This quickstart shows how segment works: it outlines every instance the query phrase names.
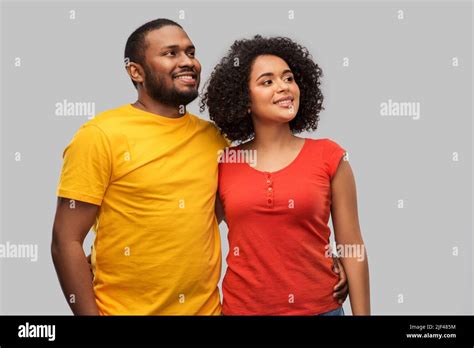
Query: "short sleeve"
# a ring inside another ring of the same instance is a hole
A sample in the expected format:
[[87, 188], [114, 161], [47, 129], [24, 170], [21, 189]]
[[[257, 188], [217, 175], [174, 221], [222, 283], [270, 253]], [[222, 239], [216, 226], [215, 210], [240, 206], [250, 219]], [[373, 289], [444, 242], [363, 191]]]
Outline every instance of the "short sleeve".
[[220, 131], [215, 124], [212, 123], [212, 125], [215, 131], [220, 148], [223, 149], [227, 147], [231, 146], [232, 142], [222, 133]]
[[63, 163], [56, 196], [73, 199], [97, 205], [101, 205], [104, 196], [110, 181], [112, 170], [112, 160], [110, 144], [107, 137], [101, 129], [94, 125], [84, 125], [78, 130], [73, 139], [63, 152]]
[[326, 159], [328, 174], [331, 180], [336, 172], [342, 159], [346, 153], [345, 149], [335, 142], [327, 138], [326, 145], [326, 155], [327, 161]]

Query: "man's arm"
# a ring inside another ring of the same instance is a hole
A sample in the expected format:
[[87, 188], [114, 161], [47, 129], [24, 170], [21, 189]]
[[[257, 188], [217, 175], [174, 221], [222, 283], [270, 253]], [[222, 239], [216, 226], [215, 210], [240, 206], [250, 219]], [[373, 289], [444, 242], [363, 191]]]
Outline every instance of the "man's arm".
[[333, 268], [334, 272], [338, 274], [339, 278], [338, 283], [334, 286], [333, 291], [333, 296], [341, 305], [345, 301], [349, 292], [346, 273], [343, 266], [338, 257], [333, 255]]
[[331, 184], [332, 198], [332, 205], [331, 209], [336, 242], [337, 247], [342, 246], [344, 250], [356, 251], [356, 254], [346, 255], [340, 255], [340, 259], [347, 275], [349, 286], [349, 294], [351, 305], [353, 315], [370, 315], [370, 293], [368, 263], [366, 251], [359, 225], [355, 182], [351, 168], [348, 162], [344, 160], [341, 161]]
[[95, 297], [92, 282], [92, 277], [86, 256], [83, 250], [83, 242], [90, 229], [93, 225], [95, 221], [99, 206], [83, 202], [71, 200], [66, 198], [59, 197], [57, 207], [53, 228], [53, 234], [51, 248], [52, 257], [62, 290], [71, 309], [75, 315], [99, 315], [99, 311], [95, 301]]

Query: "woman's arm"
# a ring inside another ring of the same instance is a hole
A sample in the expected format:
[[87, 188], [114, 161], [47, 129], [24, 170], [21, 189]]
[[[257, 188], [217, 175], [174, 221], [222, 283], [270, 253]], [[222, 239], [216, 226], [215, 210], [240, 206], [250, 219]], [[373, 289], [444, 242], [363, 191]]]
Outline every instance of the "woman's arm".
[[370, 292], [368, 263], [367, 256], [359, 225], [357, 202], [356, 187], [352, 169], [347, 161], [342, 160], [332, 180], [331, 185], [332, 202], [331, 211], [335, 236], [337, 250], [347, 275], [349, 287], [349, 294], [351, 305], [353, 315], [370, 315]]

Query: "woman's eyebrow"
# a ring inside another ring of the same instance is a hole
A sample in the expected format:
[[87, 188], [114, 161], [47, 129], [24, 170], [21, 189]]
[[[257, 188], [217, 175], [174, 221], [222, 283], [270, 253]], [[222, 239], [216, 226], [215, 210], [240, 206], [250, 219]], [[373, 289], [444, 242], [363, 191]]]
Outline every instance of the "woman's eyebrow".
[[268, 72], [261, 74], [256, 80], [256, 81], [260, 79], [261, 77], [268, 76], [273, 76], [274, 74], [270, 72]]
[[[261, 77], [268, 76], [273, 76], [275, 75], [271, 72], [266, 72], [268, 73], [264, 73], [259, 76], [256, 80], [256, 81], [260, 79]], [[285, 69], [281, 74], [282, 77], [285, 74], [289, 73], [293, 74], [293, 72], [289, 69]]]

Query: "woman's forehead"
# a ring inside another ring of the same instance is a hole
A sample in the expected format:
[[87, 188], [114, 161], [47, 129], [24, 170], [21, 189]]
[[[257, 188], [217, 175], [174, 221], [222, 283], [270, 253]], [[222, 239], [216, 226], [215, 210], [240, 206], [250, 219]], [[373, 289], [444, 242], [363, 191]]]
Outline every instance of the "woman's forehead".
[[285, 60], [277, 56], [273, 55], [261, 55], [256, 58], [253, 63], [252, 68], [252, 74], [271, 73], [275, 74], [279, 74], [284, 71], [289, 69], [289, 67]]

